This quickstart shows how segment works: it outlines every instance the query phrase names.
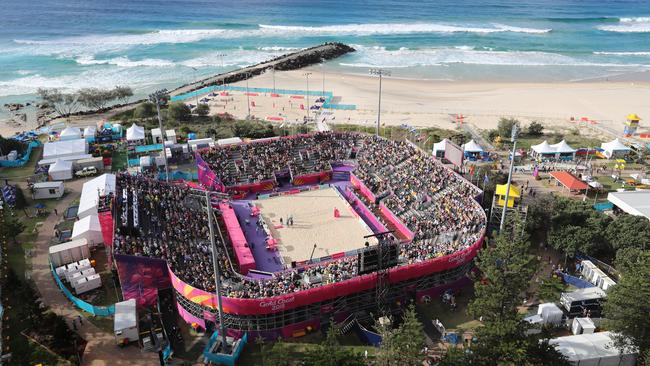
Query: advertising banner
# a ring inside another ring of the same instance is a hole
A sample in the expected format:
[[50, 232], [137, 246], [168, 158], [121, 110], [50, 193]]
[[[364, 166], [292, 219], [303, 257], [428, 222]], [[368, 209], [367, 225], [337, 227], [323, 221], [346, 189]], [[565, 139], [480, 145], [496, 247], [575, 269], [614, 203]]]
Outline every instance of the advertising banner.
[[158, 289], [170, 288], [171, 284], [168, 274], [166, 261], [159, 259], [119, 254], [114, 254], [114, 258], [117, 268], [124, 299], [136, 299], [138, 306], [147, 306], [156, 304]]
[[207, 189], [221, 192], [225, 192], [225, 188], [220, 180], [205, 161], [204, 161], [201, 156], [198, 152], [195, 154], [196, 164], [197, 162], [198, 179], [199, 183], [203, 185]]

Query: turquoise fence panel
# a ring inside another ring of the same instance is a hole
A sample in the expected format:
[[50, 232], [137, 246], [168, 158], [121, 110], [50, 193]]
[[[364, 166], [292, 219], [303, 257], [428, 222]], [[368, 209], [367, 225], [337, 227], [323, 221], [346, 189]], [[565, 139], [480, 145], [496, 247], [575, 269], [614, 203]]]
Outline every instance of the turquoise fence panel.
[[610, 202], [600, 202], [602, 203], [597, 203], [593, 205], [593, 208], [598, 211], [602, 211], [611, 210], [613, 209], [613, 204]]
[[[170, 173], [170, 180], [174, 180], [198, 181], [198, 172], [191, 172], [175, 171]], [[160, 172], [158, 175], [158, 179], [161, 180], [165, 180], [165, 172]]]
[[29, 143], [27, 149], [21, 158], [13, 161], [4, 160], [0, 161], [0, 167], [22, 167], [29, 162], [32, 150], [32, 149], [41, 145], [40, 141], [34, 140]]
[[128, 159], [128, 165], [131, 166], [139, 166], [140, 164], [140, 159], [138, 158], [134, 158], [136, 159]]
[[333, 97], [333, 92], [323, 92], [318, 90], [312, 91], [288, 89], [282, 89], [264, 88], [236, 86], [226, 85], [228, 86], [208, 86], [194, 91], [171, 97], [171, 101], [179, 101], [184, 100], [213, 92], [217, 92], [225, 90], [228, 91], [239, 91], [244, 92], [246, 91], [254, 93], [264, 93], [271, 94], [269, 93], [285, 94], [317, 96], [323, 96], [328, 100]]
[[161, 144], [152, 144], [148, 145], [140, 145], [135, 147], [135, 152], [138, 153], [144, 153], [154, 151], [162, 150], [163, 145]]
[[115, 306], [111, 305], [107, 307], [103, 306], [95, 306], [84, 301], [74, 296], [67, 288], [62, 282], [51, 263], [50, 265], [52, 274], [57, 284], [66, 297], [71, 301], [74, 305], [82, 310], [94, 315], [104, 317], [113, 315], [115, 312]]

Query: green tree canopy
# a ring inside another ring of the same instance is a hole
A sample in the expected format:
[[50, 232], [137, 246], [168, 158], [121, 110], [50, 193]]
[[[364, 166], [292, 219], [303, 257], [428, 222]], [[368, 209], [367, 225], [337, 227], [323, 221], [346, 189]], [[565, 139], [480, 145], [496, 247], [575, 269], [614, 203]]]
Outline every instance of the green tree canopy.
[[380, 326], [379, 328], [382, 339], [381, 346], [376, 356], [378, 365], [401, 365], [412, 366], [421, 365], [424, 357], [421, 352], [424, 346], [425, 337], [423, 331], [423, 326], [417, 317], [416, 308], [412, 305], [406, 309], [403, 316], [402, 323], [397, 327], [392, 329], [388, 326]]
[[498, 122], [497, 129], [498, 135], [503, 139], [509, 139], [511, 138], [512, 128], [515, 124], [516, 125], [520, 126], [521, 125], [519, 121], [517, 119], [513, 118], [500, 118]]
[[198, 116], [204, 117], [208, 115], [210, 111], [210, 109], [208, 105], [206, 104], [200, 104], [196, 107], [195, 111]]
[[650, 257], [646, 250], [635, 264], [625, 266], [621, 275], [620, 281], [608, 291], [607, 298], [603, 310], [606, 319], [605, 324], [607, 328], [619, 334], [615, 339], [615, 344], [619, 347], [630, 349], [637, 348], [640, 353], [639, 364], [643, 365], [650, 361], [646, 357], [650, 355], [650, 308]]
[[168, 106], [168, 115], [169, 119], [176, 121], [182, 122], [189, 121], [191, 117], [191, 112], [189, 107], [185, 103], [179, 102], [171, 102]]
[[148, 118], [156, 116], [156, 107], [154, 103], [148, 102], [143, 102], [138, 105], [135, 109], [133, 114], [135, 118], [144, 119], [144, 118]]
[[650, 249], [650, 220], [643, 216], [636, 216], [627, 214], [623, 214], [616, 217], [606, 228], [605, 235], [612, 248], [616, 251], [624, 248], [631, 247], [646, 249]]
[[327, 333], [326, 338], [317, 348], [316, 350], [306, 353], [304, 358], [301, 363], [303, 366], [362, 366], [366, 364], [362, 355], [351, 351], [341, 346], [337, 336], [339, 330], [336, 326], [332, 326]]
[[528, 126], [526, 132], [529, 136], [540, 136], [543, 134], [544, 126], [540, 123], [536, 121], [532, 121]]

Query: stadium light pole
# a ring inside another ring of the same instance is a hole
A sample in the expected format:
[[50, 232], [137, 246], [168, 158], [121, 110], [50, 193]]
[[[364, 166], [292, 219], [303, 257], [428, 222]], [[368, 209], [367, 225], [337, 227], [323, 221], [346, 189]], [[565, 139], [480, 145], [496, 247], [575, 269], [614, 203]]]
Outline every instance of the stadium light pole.
[[371, 75], [377, 75], [379, 76], [379, 80], [378, 103], [378, 112], [376, 130], [376, 136], [379, 136], [380, 127], [381, 109], [382, 84], [382, 78], [385, 74], [385, 76], [390, 76], [392, 72], [379, 68], [375, 68], [377, 69], [370, 69], [370, 71], [369, 71]]
[[223, 318], [223, 311], [221, 293], [221, 285], [220, 270], [218, 262], [217, 249], [214, 236], [214, 229], [213, 222], [214, 214], [212, 205], [210, 199], [210, 192], [206, 190], [205, 195], [208, 214], [208, 223], [212, 253], [213, 267], [215, 279], [216, 295], [218, 307], [220, 332], [223, 340], [224, 353], [229, 353], [227, 341], [227, 330]]
[[509, 171], [506, 188], [505, 199], [500, 225], [499, 232], [502, 233], [505, 223], [505, 219], [508, 205], [510, 186], [511, 188], [511, 182], [514, 165], [516, 146], [519, 129], [518, 125], [514, 124], [512, 128], [511, 135], [511, 140], [513, 144], [512, 154], [510, 164]]
[[303, 74], [306, 78], [306, 83], [307, 93], [306, 97], [307, 101], [307, 110], [306, 114], [308, 118], [309, 117], [310, 109], [310, 105], [309, 86], [309, 76], [312, 75], [312, 72], [306, 72]]
[[[159, 122], [159, 128], [162, 134], [164, 130], [163, 129], [162, 118], [160, 112], [160, 106], [165, 99], [167, 95], [167, 89], [161, 89], [149, 95], [149, 100], [156, 105], [158, 122]], [[169, 175], [168, 162], [166, 154], [165, 142], [163, 138], [162, 142], [163, 146], [162, 150], [165, 166], [165, 178], [166, 182], [169, 182]]]

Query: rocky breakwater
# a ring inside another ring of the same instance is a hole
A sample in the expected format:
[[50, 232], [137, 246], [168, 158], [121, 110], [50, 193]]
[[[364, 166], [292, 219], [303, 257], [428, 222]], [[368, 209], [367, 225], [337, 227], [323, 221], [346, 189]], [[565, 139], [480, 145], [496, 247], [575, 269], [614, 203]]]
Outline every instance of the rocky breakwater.
[[229, 84], [241, 81], [261, 74], [272, 69], [283, 71], [295, 70], [320, 63], [329, 60], [334, 59], [348, 53], [356, 51], [355, 49], [347, 45], [336, 42], [334, 43], [327, 43], [288, 54], [283, 55], [271, 60], [247, 67], [211, 77], [186, 85], [170, 91], [170, 95], [178, 95], [186, 93], [208, 86]]

